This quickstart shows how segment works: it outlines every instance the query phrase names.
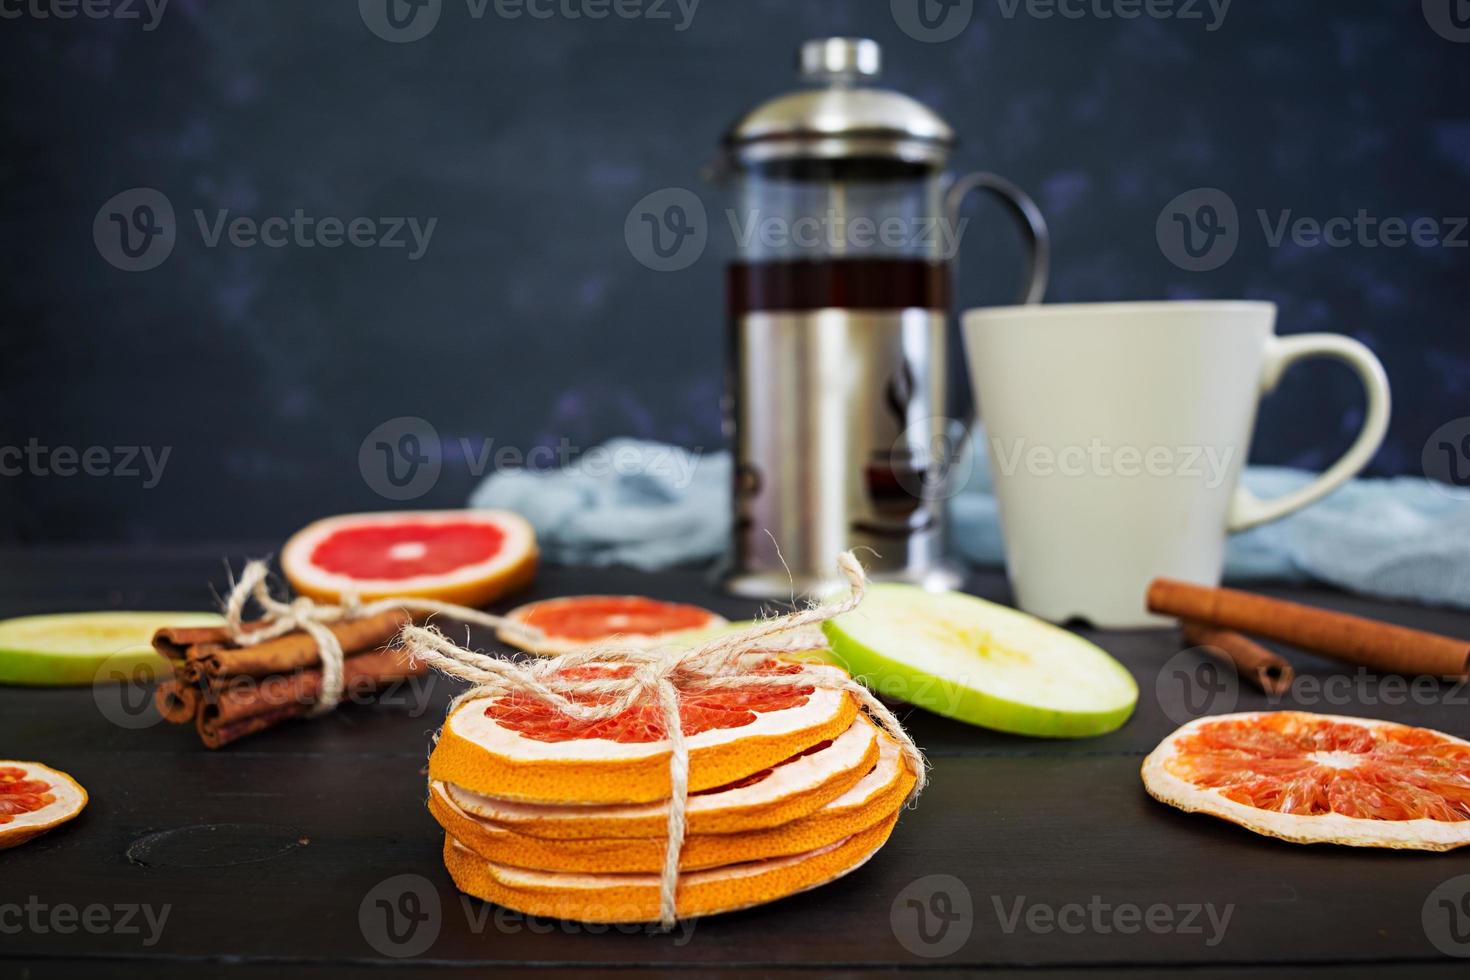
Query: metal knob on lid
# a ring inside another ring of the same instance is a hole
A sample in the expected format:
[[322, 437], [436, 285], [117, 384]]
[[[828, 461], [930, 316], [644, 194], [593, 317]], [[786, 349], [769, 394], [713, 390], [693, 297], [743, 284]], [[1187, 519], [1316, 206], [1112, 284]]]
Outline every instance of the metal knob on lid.
[[864, 38], [828, 38], [808, 41], [801, 46], [799, 54], [799, 67], [802, 77], [810, 80], [840, 83], [853, 81], [862, 78], [876, 78], [881, 72], [881, 50], [877, 42]]
[[881, 67], [881, 50], [876, 42], [862, 38], [821, 38], [804, 42], [799, 51], [798, 66], [807, 87], [771, 100], [749, 111], [726, 134], [725, 142], [731, 162], [739, 166], [793, 160], [888, 159], [942, 168], [954, 143], [953, 129], [939, 116], [914, 98], [873, 85]]

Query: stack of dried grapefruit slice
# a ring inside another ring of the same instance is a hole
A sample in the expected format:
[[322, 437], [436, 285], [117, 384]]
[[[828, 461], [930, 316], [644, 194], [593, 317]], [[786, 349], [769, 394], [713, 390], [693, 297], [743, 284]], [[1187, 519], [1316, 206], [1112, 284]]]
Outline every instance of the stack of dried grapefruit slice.
[[[511, 693], [472, 698], [451, 711], [430, 760], [430, 811], [446, 832], [444, 862], [460, 890], [528, 914], [593, 922], [650, 922], [660, 919], [661, 872], [667, 857], [671, 745], [658, 706], [642, 703], [597, 721], [576, 721], [528, 695]], [[678, 858], [677, 915], [687, 917], [729, 911], [774, 900], [831, 881], [862, 865], [886, 841], [917, 778], [897, 744], [862, 712], [838, 667], [800, 667], [772, 662], [752, 673], [831, 671], [833, 684], [738, 686], [679, 693], [679, 714], [689, 762], [685, 836]], [[629, 665], [567, 667], [589, 678], [623, 676]]]

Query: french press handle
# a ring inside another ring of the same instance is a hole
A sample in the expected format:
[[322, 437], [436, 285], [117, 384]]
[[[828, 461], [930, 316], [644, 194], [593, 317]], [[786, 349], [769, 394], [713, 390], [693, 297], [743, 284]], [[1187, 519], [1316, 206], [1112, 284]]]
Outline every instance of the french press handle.
[[[1030, 196], [1013, 183], [997, 174], [986, 172], [974, 172], [956, 179], [945, 194], [945, 213], [953, 229], [958, 230], [960, 208], [971, 193], [978, 190], [986, 192], [1000, 202], [1015, 221], [1022, 238], [1025, 254], [1024, 286], [1017, 302], [1022, 305], [1040, 303], [1048, 285], [1050, 258], [1049, 231], [1040, 210]], [[958, 255], [950, 257], [958, 270]]]
[[[944, 203], [946, 217], [958, 240], [959, 218], [960, 209], [967, 197], [975, 190], [984, 191], [999, 201], [1014, 220], [1021, 235], [1025, 254], [1024, 284], [1017, 301], [1021, 306], [1042, 302], [1048, 284], [1050, 261], [1050, 241], [1048, 227], [1040, 210], [1032, 198], [1012, 182], [996, 174], [987, 172], [973, 172], [955, 180], [946, 192]], [[962, 453], [971, 450], [970, 434], [975, 429], [978, 413], [978, 397], [972, 395], [972, 403], [968, 414], [945, 444], [951, 453], [957, 445]], [[957, 281], [959, 257], [957, 253], [951, 257], [953, 281]]]

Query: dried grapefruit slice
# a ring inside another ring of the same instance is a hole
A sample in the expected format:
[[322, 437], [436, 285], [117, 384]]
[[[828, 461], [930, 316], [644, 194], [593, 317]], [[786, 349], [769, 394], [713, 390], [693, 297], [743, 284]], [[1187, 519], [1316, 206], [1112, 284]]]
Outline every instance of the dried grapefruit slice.
[[532, 645], [517, 633], [502, 631], [498, 636], [502, 641], [537, 654], [555, 655], [616, 638], [620, 646], [636, 647], [677, 641], [689, 635], [701, 634], [726, 623], [721, 616], [697, 606], [663, 601], [640, 596], [586, 595], [543, 600], [520, 606], [506, 615], [508, 619], [538, 628], [546, 638]]
[[[651, 803], [670, 797], [670, 743], [664, 736], [662, 713], [656, 704], [642, 703], [616, 716], [595, 722], [576, 722], [533, 696], [515, 694], [475, 698], [458, 706], [447, 719], [429, 761], [429, 779], [451, 783], [475, 793], [525, 802], [562, 804]], [[754, 686], [680, 695], [682, 726], [689, 750], [689, 789], [694, 792], [728, 784], [771, 767], [817, 743], [837, 737], [852, 725], [859, 708], [849, 692], [804, 684], [791, 687]], [[619, 676], [631, 666], [604, 667], [595, 665], [575, 669]], [[772, 662], [757, 671], [784, 672], [801, 668]], [[835, 680], [847, 677], [839, 668], [817, 667], [833, 673]]]
[[[446, 833], [444, 859], [454, 883], [462, 892], [527, 914], [595, 923], [651, 922], [659, 919], [659, 875], [555, 873], [517, 868], [490, 862]], [[836, 843], [800, 854], [680, 873], [676, 901], [679, 919], [731, 911], [769, 902], [828, 883], [860, 867], [882, 846], [891, 832], [900, 812], [896, 809], [877, 824]]]
[[[696, 870], [796, 854], [823, 848], [870, 828], [899, 809], [916, 780], [903, 762], [897, 745], [884, 735], [878, 762], [848, 791], [810, 815], [775, 827], [741, 833], [691, 834], [686, 837], [680, 855], [680, 870]], [[654, 837], [557, 840], [526, 835], [469, 815], [454, 804], [441, 783], [431, 787], [429, 809], [441, 826], [463, 844], [494, 863], [546, 871], [606, 873], [656, 873], [662, 870], [666, 854], [666, 841]]]
[[464, 510], [371, 513], [338, 516], [316, 521], [291, 537], [280, 554], [283, 572], [299, 594], [335, 604], [350, 592], [365, 601], [402, 596], [434, 599], [477, 608], [529, 583], [535, 574], [538, 554], [532, 526], [518, 515], [504, 511]]
[[[773, 827], [806, 816], [851, 789], [879, 761], [878, 729], [861, 714], [847, 730], [831, 742], [821, 742], [772, 767], [731, 784], [691, 794], [685, 813], [688, 834], [735, 833]], [[450, 802], [465, 813], [524, 835], [553, 839], [622, 838], [666, 838], [668, 802], [628, 805], [570, 806], [523, 803], [473, 793], [453, 784], [435, 783], [431, 787], [442, 787]]]
[[1180, 809], [1218, 816], [1261, 834], [1295, 842], [1444, 851], [1470, 843], [1470, 742], [1431, 730], [1368, 719], [1283, 711], [1211, 716], [1194, 720], [1174, 732], [1146, 758], [1141, 773], [1149, 794]]
[[0, 849], [14, 847], [76, 817], [88, 803], [87, 792], [69, 775], [34, 762], [0, 761]]

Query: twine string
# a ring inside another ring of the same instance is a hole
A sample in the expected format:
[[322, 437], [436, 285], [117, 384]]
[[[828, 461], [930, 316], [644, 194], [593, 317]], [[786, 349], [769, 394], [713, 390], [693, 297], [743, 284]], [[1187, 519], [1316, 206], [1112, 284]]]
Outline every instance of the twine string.
[[[686, 693], [766, 687], [772, 689], [804, 687], [831, 689], [849, 693], [895, 743], [916, 779], [910, 802], [927, 784], [927, 762], [894, 714], [867, 689], [841, 671], [810, 663], [787, 662], [780, 673], [756, 673], [779, 655], [825, 648], [825, 637], [811, 628], [856, 608], [864, 597], [867, 580], [861, 565], [850, 551], [839, 557], [838, 566], [851, 588], [846, 596], [712, 638], [689, 648], [636, 648], [610, 643], [586, 647], [552, 658], [504, 660], [466, 650], [432, 627], [407, 626], [400, 635], [409, 655], [450, 676], [468, 681], [475, 686], [451, 703], [450, 712], [468, 701], [514, 694], [537, 699], [575, 721], [592, 722], [614, 717], [641, 703], [658, 705], [670, 747], [670, 790], [665, 857], [660, 877], [659, 921], [667, 929], [676, 924], [680, 857], [685, 837], [689, 787], [689, 745], [681, 726], [680, 699]], [[588, 665], [626, 669], [568, 673]]]
[[[268, 565], [264, 560], [249, 561], [224, 601], [223, 614], [230, 639], [239, 646], [255, 646], [299, 630], [307, 633], [316, 643], [323, 675], [321, 692], [310, 713], [314, 716], [329, 713], [337, 707], [344, 695], [345, 653], [330, 625], [401, 610], [426, 616], [441, 615], [466, 623], [514, 634], [530, 646], [544, 642], [545, 634], [535, 627], [469, 607], [430, 599], [394, 597], [363, 604], [355, 594], [345, 594], [340, 605], [318, 603], [304, 596], [285, 601], [270, 594]], [[262, 614], [257, 620], [247, 621], [244, 614], [252, 598]], [[472, 653], [477, 662], [493, 659]]]

